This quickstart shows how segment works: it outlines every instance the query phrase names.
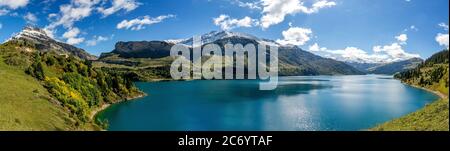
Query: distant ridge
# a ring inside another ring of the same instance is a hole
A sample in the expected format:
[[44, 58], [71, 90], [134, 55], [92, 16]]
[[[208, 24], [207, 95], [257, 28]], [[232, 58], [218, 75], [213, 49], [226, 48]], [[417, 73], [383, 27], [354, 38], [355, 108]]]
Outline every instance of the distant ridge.
[[[212, 31], [201, 36], [203, 45], [211, 43], [215, 43], [222, 47], [228, 43], [237, 44], [237, 43], [245, 45], [248, 44], [256, 44], [254, 45], [262, 44], [275, 46], [279, 46], [279, 59], [280, 75], [289, 76], [312, 75], [359, 75], [364, 73], [345, 63], [331, 59], [324, 58], [303, 50], [297, 46], [285, 45], [280, 45], [274, 41], [256, 37], [250, 34], [225, 31]], [[146, 58], [157, 59], [167, 57], [170, 55], [170, 48], [176, 44], [183, 44], [188, 46], [192, 46], [193, 38], [186, 39], [157, 41], [140, 41], [118, 42], [114, 50], [109, 53], [103, 53], [100, 58], [100, 61], [111, 62], [122, 64], [119, 62], [126, 62], [130, 65], [130, 60], [137, 58]], [[114, 58], [110, 56], [117, 56], [120, 58]]]

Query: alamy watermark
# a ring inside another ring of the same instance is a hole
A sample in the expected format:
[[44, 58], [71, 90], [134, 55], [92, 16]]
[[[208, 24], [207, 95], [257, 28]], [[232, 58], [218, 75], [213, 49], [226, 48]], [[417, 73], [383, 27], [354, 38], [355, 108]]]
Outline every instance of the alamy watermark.
[[[193, 39], [193, 44], [191, 47], [183, 44], [174, 45], [171, 49], [170, 55], [176, 58], [171, 65], [170, 73], [173, 79], [178, 80], [204, 79], [209, 80], [216, 79], [214, 80], [246, 79], [258, 79], [262, 80], [259, 85], [260, 90], [273, 90], [277, 88], [278, 84], [278, 47], [274, 46], [269, 46], [260, 44], [256, 45], [251, 43], [245, 45], [241, 44], [225, 44], [222, 48], [220, 45], [212, 43], [204, 45], [202, 44], [201, 37], [195, 36]], [[247, 74], [244, 73], [247, 68]]]

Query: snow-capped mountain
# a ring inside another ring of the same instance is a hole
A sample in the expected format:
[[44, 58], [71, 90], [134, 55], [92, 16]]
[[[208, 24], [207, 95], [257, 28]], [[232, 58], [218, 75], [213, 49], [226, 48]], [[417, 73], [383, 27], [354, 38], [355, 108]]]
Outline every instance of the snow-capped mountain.
[[33, 50], [45, 52], [50, 51], [54, 51], [61, 54], [67, 54], [76, 56], [82, 59], [93, 60], [97, 59], [96, 58], [95, 56], [91, 55], [84, 50], [68, 44], [60, 42], [48, 36], [45, 30], [36, 27], [30, 26], [25, 26], [22, 31], [17, 34], [6, 41], [5, 43], [19, 43], [17, 44], [25, 43], [33, 46]]
[[[238, 38], [254, 40], [260, 44], [264, 44], [270, 46], [282, 46], [276, 42], [272, 40], [262, 39], [252, 35], [243, 33], [226, 31], [213, 31], [208, 33], [201, 36], [201, 40], [202, 44], [207, 44], [215, 42], [219, 40], [225, 39], [228, 38], [235, 38], [240, 39]], [[164, 41], [166, 42], [176, 44], [183, 44], [188, 46], [192, 46], [193, 42], [193, 38], [189, 38], [185, 39], [167, 40]]]
[[6, 42], [13, 40], [25, 39], [33, 41], [49, 41], [53, 39], [49, 37], [44, 30], [36, 27], [30, 26], [26, 26], [24, 29], [13, 37], [12, 37]]
[[[342, 62], [331, 59], [324, 58], [303, 50], [297, 46], [281, 45], [273, 41], [256, 37], [248, 34], [224, 31], [213, 31], [201, 36], [202, 45], [213, 43], [223, 47], [224, 45], [229, 43], [234, 44], [256, 44], [254, 45], [261, 44], [279, 46], [279, 61], [280, 71], [279, 75], [289, 76], [306, 75], [340, 75], [363, 74], [362, 72]], [[155, 59], [164, 58], [170, 56], [170, 49], [176, 44], [183, 44], [192, 47], [193, 38], [187, 39], [172, 40], [158, 41], [136, 41], [120, 42], [116, 43], [115, 49], [109, 53], [103, 53], [100, 57], [99, 61], [103, 61], [109, 63], [128, 65], [132, 62], [133, 58], [147, 58]]]

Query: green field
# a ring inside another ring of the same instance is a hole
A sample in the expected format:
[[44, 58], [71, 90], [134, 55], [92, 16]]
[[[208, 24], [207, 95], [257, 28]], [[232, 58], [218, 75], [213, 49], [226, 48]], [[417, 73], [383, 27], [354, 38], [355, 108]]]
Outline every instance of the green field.
[[449, 131], [449, 99], [441, 99], [428, 105], [420, 110], [403, 117], [383, 124], [376, 127], [370, 130], [379, 131]]
[[4, 63], [3, 57], [0, 56], [0, 78], [1, 76], [0, 85], [0, 130], [31, 130], [35, 131], [44, 130], [69, 130], [74, 129], [74, 122], [72, 118], [70, 118], [68, 112], [61, 107], [51, 102], [58, 102], [53, 99], [46, 89], [34, 78], [25, 74], [22, 70], [9, 66]]

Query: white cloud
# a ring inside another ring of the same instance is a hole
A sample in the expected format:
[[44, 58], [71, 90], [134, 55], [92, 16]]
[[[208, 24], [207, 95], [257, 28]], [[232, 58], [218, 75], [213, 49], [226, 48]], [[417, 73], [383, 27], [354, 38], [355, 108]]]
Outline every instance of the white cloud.
[[235, 0], [231, 3], [234, 3], [238, 5], [239, 7], [248, 8], [254, 10], [260, 10], [262, 9], [260, 5], [261, 2], [260, 1], [252, 2], [243, 2], [239, 0]]
[[411, 25], [410, 28], [410, 30], [417, 31], [419, 30], [415, 25]]
[[81, 37], [78, 37], [79, 33], [80, 35], [80, 31], [79, 29], [75, 27], [76, 28], [72, 28], [67, 31], [63, 34], [63, 38], [67, 39], [66, 43], [73, 45], [75, 45], [83, 42], [85, 39]]
[[314, 45], [309, 46], [309, 50], [312, 51], [322, 51], [326, 50], [326, 48], [322, 48], [316, 43], [312, 44]]
[[304, 13], [308, 14], [317, 13], [320, 9], [334, 6], [337, 4], [333, 1], [323, 0], [316, 1], [316, 2], [312, 4], [312, 6], [308, 8], [309, 7], [304, 6], [303, 0], [262, 0], [263, 11], [262, 12], [263, 15], [260, 21], [263, 28], [268, 28], [272, 25], [274, 25], [283, 22], [286, 16], [289, 15], [293, 15], [299, 13]]
[[[449, 49], [449, 34], [447, 33], [438, 33], [436, 37], [435, 36], [435, 40], [439, 43], [439, 45], [446, 47], [446, 49]], [[444, 23], [441, 23], [437, 25], [441, 27], [446, 31], [450, 30], [449, 29], [449, 28], [448, 24]]]
[[409, 27], [404, 29], [403, 32], [414, 31], [416, 32], [420, 30], [414, 25], [412, 25]]
[[0, 7], [5, 6], [11, 9], [16, 9], [21, 7], [25, 7], [29, 2], [29, 0], [0, 0]]
[[241, 27], [252, 27], [252, 26], [257, 24], [257, 21], [247, 16], [241, 19], [237, 19], [231, 18], [227, 15], [226, 15], [223, 14], [218, 17], [213, 19], [215, 25], [220, 26], [222, 30], [230, 30], [234, 28]]
[[113, 35], [111, 37], [95, 36], [94, 35], [93, 39], [86, 41], [86, 45], [89, 46], [95, 46], [100, 42], [107, 41], [111, 39], [112, 39]]
[[401, 44], [406, 44], [407, 39], [408, 41], [408, 36], [405, 34], [400, 34], [400, 35], [395, 37], [400, 43]]
[[299, 46], [303, 45], [311, 39], [312, 34], [312, 30], [307, 28], [294, 27], [290, 27], [289, 29], [282, 32], [283, 38], [284, 39], [278, 39], [277, 42], [283, 45], [295, 45]]
[[97, 10], [101, 13], [102, 13], [104, 17], [108, 16], [115, 13], [116, 12], [122, 10], [126, 10], [124, 11], [129, 12], [133, 10], [134, 10], [142, 4], [140, 3], [135, 0], [113, 0], [111, 5], [112, 5], [111, 7], [107, 8], [103, 7], [99, 7]]
[[445, 23], [440, 23], [437, 25], [441, 27], [445, 30], [448, 31], [449, 29], [449, 25]]
[[310, 51], [314, 53], [323, 57], [330, 58], [341, 61], [352, 62], [374, 63], [385, 62], [389, 58], [387, 55], [381, 54], [369, 54], [365, 51], [361, 49], [354, 47], [347, 47], [343, 49], [340, 49], [332, 50], [325, 47], [321, 47], [316, 43], [310, 46], [309, 47], [309, 51]]
[[[370, 63], [380, 63], [393, 62], [405, 60], [413, 58], [420, 58], [420, 55], [416, 54], [407, 53], [403, 48], [401, 44], [395, 42], [391, 44], [383, 46], [374, 46], [372, 50], [374, 52], [370, 54], [363, 50], [356, 47], [347, 47], [343, 49], [329, 49], [325, 47], [321, 47], [316, 43], [310, 46], [309, 47], [309, 51], [323, 57], [330, 58], [341, 61], [351, 62]], [[401, 35], [396, 37], [402, 37]], [[405, 39], [399, 38], [403, 40]]]
[[375, 46], [373, 47], [373, 51], [376, 53], [382, 53], [387, 54], [390, 58], [390, 62], [395, 61], [399, 61], [414, 58], [420, 58], [420, 55], [416, 54], [412, 54], [405, 52], [405, 51], [399, 43], [392, 43], [391, 45], [379, 46]]
[[1, 30], [3, 26], [1, 22], [0, 24], [0, 28]]
[[23, 18], [25, 19], [28, 24], [35, 24], [38, 20], [38, 19], [35, 15], [31, 13], [27, 13]]
[[446, 47], [448, 50], [449, 48], [449, 36], [448, 32], [447, 34], [438, 33], [438, 34], [435, 39], [439, 44], [440, 45]]
[[175, 17], [175, 15], [168, 14], [170, 15], [166, 15], [155, 17], [157, 18], [152, 18], [148, 16], [141, 17], [134, 19], [127, 21], [129, 20], [124, 20], [117, 25], [117, 29], [127, 29], [136, 30], [140, 30], [145, 28], [145, 25], [150, 25], [154, 24], [159, 23], [166, 19]]
[[91, 15], [92, 10], [94, 9], [94, 5], [98, 4], [101, 0], [72, 0], [70, 4], [62, 5], [60, 7], [60, 11], [55, 18], [55, 14], [51, 14], [56, 20], [46, 27], [50, 29], [56, 28], [56, 27], [61, 25], [65, 27], [65, 28], [69, 28], [73, 26], [74, 23]]

